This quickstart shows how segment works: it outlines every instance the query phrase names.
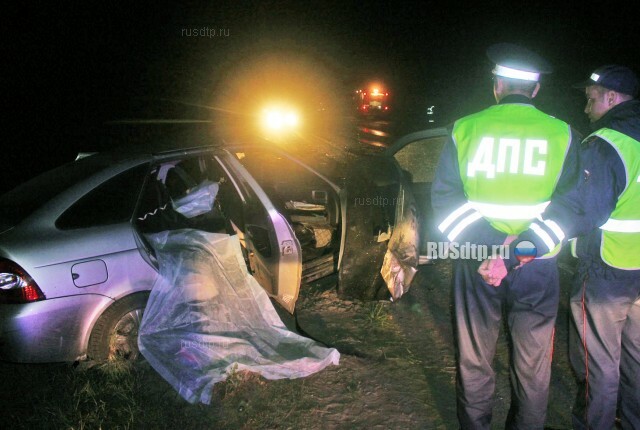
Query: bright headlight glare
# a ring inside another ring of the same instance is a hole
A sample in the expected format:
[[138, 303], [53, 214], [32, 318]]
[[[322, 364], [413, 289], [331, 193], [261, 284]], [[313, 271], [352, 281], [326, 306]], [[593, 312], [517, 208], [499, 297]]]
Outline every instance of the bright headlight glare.
[[296, 114], [294, 113], [288, 113], [285, 118], [287, 125], [292, 126], [296, 126], [298, 123], [298, 118]]
[[292, 129], [298, 126], [299, 122], [299, 118], [296, 112], [279, 108], [272, 108], [263, 111], [263, 123], [266, 128], [273, 130], [281, 130]]

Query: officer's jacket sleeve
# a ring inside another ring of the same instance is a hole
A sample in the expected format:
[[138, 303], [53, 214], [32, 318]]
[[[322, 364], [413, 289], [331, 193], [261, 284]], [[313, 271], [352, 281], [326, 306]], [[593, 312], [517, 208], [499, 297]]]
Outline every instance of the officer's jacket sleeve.
[[[618, 197], [626, 187], [626, 177], [623, 163], [617, 152], [608, 142], [596, 137], [589, 137], [581, 144], [572, 143], [567, 159], [571, 165], [566, 164], [551, 202], [539, 220], [534, 221], [529, 229], [520, 235], [518, 239], [532, 241], [537, 249], [538, 256], [543, 255], [560, 243], [572, 238], [583, 235], [605, 223], [616, 205]], [[514, 260], [514, 252], [510, 254]]]
[[442, 235], [439, 240], [451, 242], [479, 244], [489, 246], [503, 243], [506, 235], [492, 227], [488, 221], [481, 216], [479, 212], [471, 207], [465, 194], [460, 174], [456, 146], [450, 136], [443, 148], [439, 161], [431, 191], [432, 208], [437, 229]]

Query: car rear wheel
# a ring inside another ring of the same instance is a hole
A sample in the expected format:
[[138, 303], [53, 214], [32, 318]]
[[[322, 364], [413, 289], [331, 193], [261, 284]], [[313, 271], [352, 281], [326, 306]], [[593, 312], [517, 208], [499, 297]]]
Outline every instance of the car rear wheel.
[[143, 314], [149, 295], [148, 293], [137, 293], [119, 300], [108, 308], [101, 316], [94, 327], [90, 337], [88, 348], [88, 357], [93, 360], [104, 361], [117, 359], [134, 360], [140, 356], [137, 342], [139, 329]]

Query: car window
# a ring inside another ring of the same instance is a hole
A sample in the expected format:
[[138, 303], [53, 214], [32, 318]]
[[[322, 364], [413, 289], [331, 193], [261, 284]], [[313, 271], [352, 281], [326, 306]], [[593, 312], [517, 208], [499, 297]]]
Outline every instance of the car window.
[[224, 200], [223, 205], [225, 204], [228, 209], [227, 213], [234, 223], [244, 231], [244, 225], [248, 219], [269, 218], [264, 207], [243, 174], [237, 171], [234, 165], [227, 161], [227, 156], [223, 156], [216, 159], [219, 164], [213, 167], [224, 170], [225, 181], [221, 184], [220, 193]]
[[95, 155], [65, 164], [39, 175], [11, 190], [0, 197], [0, 219], [4, 222], [14, 224], [29, 216], [33, 212], [47, 202], [65, 190], [87, 178], [99, 171], [113, 164], [114, 160], [111, 156]]
[[263, 189], [275, 206], [282, 212], [285, 202], [292, 201], [320, 204], [326, 204], [330, 188], [327, 184], [316, 175], [288, 158], [277, 153], [264, 149], [253, 149], [235, 153], [236, 157]]
[[148, 164], [142, 164], [119, 174], [100, 185], [85, 195], [62, 214], [55, 223], [57, 227], [64, 230], [91, 227], [125, 222], [131, 219], [138, 196], [145, 176], [149, 168]]
[[[242, 200], [234, 191], [232, 182], [218, 163], [209, 155], [196, 155], [188, 158], [176, 160], [170, 160], [154, 166], [149, 175], [139, 200], [135, 215], [136, 225], [141, 233], [147, 233], [186, 228], [193, 228], [213, 232], [222, 232], [228, 230], [227, 218], [231, 218], [237, 225], [244, 226], [241, 222], [243, 213]], [[209, 209], [206, 194], [202, 202], [201, 213], [188, 215], [180, 211], [176, 206], [182, 199], [186, 198], [187, 205], [194, 203], [186, 197], [193, 191], [197, 191], [202, 183], [216, 184], [215, 198]]]
[[393, 155], [402, 168], [411, 174], [413, 182], [432, 182], [434, 178], [440, 154], [447, 138], [446, 136], [436, 136], [417, 140], [408, 144]]

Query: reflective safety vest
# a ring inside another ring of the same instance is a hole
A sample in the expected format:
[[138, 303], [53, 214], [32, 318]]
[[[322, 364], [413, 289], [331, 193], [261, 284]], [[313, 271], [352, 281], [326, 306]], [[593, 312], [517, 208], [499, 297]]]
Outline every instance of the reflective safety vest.
[[620, 269], [633, 270], [640, 269], [640, 142], [620, 132], [606, 128], [594, 132], [591, 136], [597, 136], [611, 144], [618, 153], [625, 167], [626, 179], [626, 187], [619, 197], [616, 206], [605, 224], [599, 227], [602, 231], [601, 252], [601, 259], [609, 265]]
[[496, 105], [456, 122], [453, 129], [453, 138], [456, 145], [461, 178], [469, 204], [496, 229], [509, 235], [517, 235], [528, 228], [532, 220], [541, 215], [548, 204], [560, 175], [571, 140], [571, 133], [569, 125], [538, 110], [534, 106], [525, 104]]

